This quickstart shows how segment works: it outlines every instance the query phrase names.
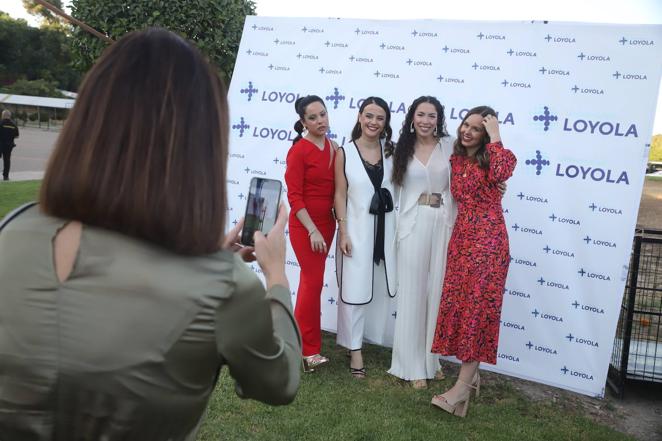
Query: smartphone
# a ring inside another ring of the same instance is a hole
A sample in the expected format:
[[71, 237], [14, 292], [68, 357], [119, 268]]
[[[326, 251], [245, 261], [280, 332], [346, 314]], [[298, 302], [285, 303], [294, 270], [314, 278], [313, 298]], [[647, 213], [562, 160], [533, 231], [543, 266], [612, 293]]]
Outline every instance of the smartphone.
[[282, 183], [278, 180], [255, 177], [253, 177], [250, 182], [244, 221], [241, 237], [241, 244], [248, 246], [254, 246], [254, 233], [259, 230], [266, 236], [276, 222], [282, 189]]

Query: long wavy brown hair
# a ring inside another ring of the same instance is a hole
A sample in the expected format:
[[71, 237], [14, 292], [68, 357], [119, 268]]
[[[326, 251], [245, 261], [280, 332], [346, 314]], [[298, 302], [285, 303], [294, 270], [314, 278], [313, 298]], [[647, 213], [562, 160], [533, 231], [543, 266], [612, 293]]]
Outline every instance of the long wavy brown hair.
[[444, 108], [437, 98], [430, 96], [422, 96], [414, 100], [409, 107], [400, 132], [399, 138], [397, 142], [394, 154], [392, 178], [392, 182], [397, 185], [402, 185], [406, 172], [407, 167], [414, 154], [414, 147], [416, 140], [416, 134], [410, 131], [414, 115], [418, 106], [423, 103], [430, 103], [436, 108], [437, 116], [436, 137], [439, 139], [448, 135], [445, 129], [445, 119]]
[[[458, 127], [457, 132], [457, 138], [454, 144], [454, 154], [461, 156], [467, 156], [466, 148], [462, 144], [460, 130], [466, 120], [472, 115], [478, 114], [483, 117], [490, 115], [497, 117], [496, 113], [490, 106], [479, 106], [474, 108], [473, 108], [467, 113]], [[489, 153], [486, 148], [486, 146], [490, 141], [490, 137], [485, 129], [481, 140], [481, 144], [475, 155], [475, 159], [481, 168], [485, 169], [489, 169]]]

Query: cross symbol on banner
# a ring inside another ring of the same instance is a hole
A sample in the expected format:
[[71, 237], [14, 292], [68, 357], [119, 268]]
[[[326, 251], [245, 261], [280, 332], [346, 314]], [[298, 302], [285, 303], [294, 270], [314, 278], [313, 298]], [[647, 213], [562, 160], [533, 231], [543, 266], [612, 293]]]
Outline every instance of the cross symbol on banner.
[[587, 235], [583, 240], [586, 241], [587, 244], [589, 244], [591, 240], [590, 236]]
[[511, 57], [514, 52], [512, 49], [512, 47], [510, 50], [505, 53], [508, 53]]
[[[536, 155], [535, 159], [527, 159], [525, 162], [526, 165], [535, 165], [536, 169], [536, 175], [540, 175], [542, 170], [543, 166], [546, 166], [550, 164], [549, 160], [543, 159], [540, 151], [536, 149]], [[547, 128], [544, 129], [547, 130]], [[535, 116], [534, 119], [535, 121]]]
[[534, 309], [534, 311], [532, 311], [532, 315], [534, 315], [537, 319], [537, 317], [540, 313], [536, 310], [538, 309]]
[[578, 274], [580, 274], [583, 278], [584, 276], [586, 273], [586, 272], [582, 267], [578, 272]]
[[544, 251], [548, 254], [551, 249], [547, 244], [546, 247], [543, 248]]
[[575, 300], [571, 305], [575, 307], [576, 310], [580, 304], [579, 302]]
[[551, 35], [548, 34], [545, 38], [547, 40], [548, 44], [549, 42], [552, 38]]
[[509, 83], [508, 81], [504, 79], [504, 81], [500, 83], [504, 86], [505, 88]]
[[521, 201], [525, 195], [521, 192], [517, 195], [516, 196], [520, 198]]
[[384, 44], [383, 42], [380, 46], [381, 49], [384, 49], [386, 46], [385, 42]]
[[345, 100], [345, 96], [341, 95], [339, 92], [338, 87], [334, 88], [334, 93], [331, 95], [326, 97], [326, 99], [334, 102], [334, 109], [338, 109], [338, 103], [341, 101]]
[[572, 92], [578, 93], [576, 92], [580, 89], [579, 88], [576, 84], [573, 88], [570, 89], [574, 91]]
[[619, 79], [620, 76], [622, 76], [622, 74], [620, 74], [617, 70], [612, 76], [616, 78], [617, 79]]
[[250, 80], [248, 83], [248, 87], [240, 90], [241, 95], [242, 94], [247, 94], [248, 96], [248, 101], [252, 101], [251, 100], [253, 94], [258, 92], [258, 89], [254, 88], [252, 83]]
[[542, 121], [544, 124], [544, 131], [548, 131], [550, 123], [550, 122], [559, 120], [558, 119], [557, 115], [552, 115], [547, 106], [544, 106], [544, 110], [542, 115], [537, 115], [533, 117], [534, 122], [535, 121]]
[[445, 47], [441, 49], [446, 53], [448, 52], [449, 48], [448, 46], [443, 46]]
[[482, 40], [485, 35], [481, 32], [481, 33], [478, 34], [477, 37], [478, 38]]
[[544, 66], [543, 67], [542, 66], [540, 70], [539, 68], [539, 72], [540, 72], [544, 75], [547, 70], [546, 70]]
[[444, 78], [443, 76], [439, 75], [437, 78], [440, 83]]
[[240, 123], [232, 126], [233, 129], [239, 129], [240, 131], [240, 137], [243, 137], [244, 131], [249, 128], [250, 128], [250, 125], [246, 124], [244, 119], [242, 116], [240, 119]]
[[626, 45], [624, 44], [628, 41], [626, 37], [622, 37], [622, 39], [618, 40], [622, 45]]
[[560, 370], [565, 374], [563, 375], [568, 374], [566, 373], [570, 370], [565, 366]]
[[534, 346], [530, 341], [524, 346], [527, 346], [530, 351], [533, 346]]
[[584, 52], [581, 53], [576, 57], [579, 58], [583, 61], [583, 60], [586, 56], [582, 53]]
[[593, 204], [589, 205], [589, 209], [590, 207], [593, 212], [598, 206], [595, 203], [591, 203]]
[[552, 221], [553, 223], [557, 217], [556, 218], [555, 214], [553, 214], [550, 216], [549, 217]]
[[542, 277], [538, 280], [536, 281], [542, 286], [545, 282], [545, 281]]
[[516, 224], [518, 223], [514, 224], [511, 228], [512, 228], [516, 231], [518, 231], [520, 227]]
[[570, 333], [564, 338], [566, 338], [571, 342], [574, 338], [574, 336]]

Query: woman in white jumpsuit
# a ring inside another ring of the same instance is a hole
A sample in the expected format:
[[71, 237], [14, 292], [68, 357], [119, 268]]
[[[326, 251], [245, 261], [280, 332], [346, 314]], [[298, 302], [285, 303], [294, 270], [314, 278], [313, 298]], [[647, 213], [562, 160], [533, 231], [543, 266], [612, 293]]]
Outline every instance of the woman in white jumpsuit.
[[397, 377], [411, 382], [414, 388], [426, 388], [428, 379], [443, 378], [440, 368], [438, 356], [430, 353], [440, 300], [446, 264], [447, 249], [456, 213], [456, 207], [450, 192], [450, 157], [453, 147], [453, 139], [446, 133], [443, 107], [435, 97], [423, 96], [414, 101], [407, 112], [394, 155], [393, 180], [396, 187], [396, 197], [399, 208], [396, 231], [398, 289], [397, 308], [391, 367], [388, 372]]

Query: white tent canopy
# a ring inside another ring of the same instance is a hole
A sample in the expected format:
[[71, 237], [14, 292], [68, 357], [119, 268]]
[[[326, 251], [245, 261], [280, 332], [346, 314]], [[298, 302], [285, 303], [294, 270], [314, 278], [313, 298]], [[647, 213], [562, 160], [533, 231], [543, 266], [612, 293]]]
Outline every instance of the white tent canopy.
[[53, 108], [68, 109], [72, 108], [75, 101], [74, 99], [62, 98], [41, 97], [31, 96], [6, 94], [0, 93], [0, 104], [8, 104], [28, 106]]

